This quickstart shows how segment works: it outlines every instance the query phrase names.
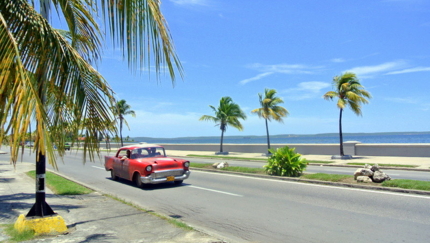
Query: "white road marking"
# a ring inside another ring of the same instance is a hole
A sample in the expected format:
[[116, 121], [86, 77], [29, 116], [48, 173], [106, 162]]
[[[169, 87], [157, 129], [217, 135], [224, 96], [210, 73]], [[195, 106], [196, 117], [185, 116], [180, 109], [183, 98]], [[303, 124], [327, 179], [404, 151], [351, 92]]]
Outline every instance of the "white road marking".
[[[409, 194], [402, 193], [396, 192], [391, 192], [372, 190], [356, 188], [343, 187], [326, 185], [313, 184], [300, 182], [281, 180], [266, 178], [251, 177], [247, 177], [247, 178], [256, 180], [260, 180], [276, 182], [280, 183], [299, 184], [304, 186], [323, 187], [327, 188], [343, 190], [358, 191], [369, 193], [375, 193], [392, 195], [397, 196], [409, 197], [420, 198], [430, 200], [430, 196], [421, 195]], [[247, 176], [220, 173], [216, 173], [217, 175], [234, 177], [238, 177], [242, 178]], [[199, 171], [193, 170], [193, 173], [210, 173], [214, 174], [211, 172]]]
[[198, 189], [210, 191], [229, 195], [233, 196], [242, 197], [244, 196], [242, 195], [237, 194], [221, 191], [212, 189], [206, 188], [195, 186], [187, 186], [190, 187]]
[[105, 170], [105, 168], [103, 167], [95, 166], [91, 166], [98, 169]]

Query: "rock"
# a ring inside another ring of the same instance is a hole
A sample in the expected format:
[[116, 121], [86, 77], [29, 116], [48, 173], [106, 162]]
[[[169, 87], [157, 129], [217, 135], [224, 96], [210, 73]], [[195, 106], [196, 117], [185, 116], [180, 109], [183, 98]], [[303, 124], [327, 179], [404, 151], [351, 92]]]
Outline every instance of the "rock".
[[377, 164], [373, 164], [375, 165], [371, 166], [370, 170], [372, 170], [374, 172], [379, 171], [379, 165]]
[[218, 164], [217, 167], [218, 169], [223, 168], [225, 168], [229, 166], [230, 165], [226, 162], [222, 162]]
[[358, 176], [356, 180], [358, 181], [356, 182], [368, 183], [372, 182], [372, 179], [370, 177], [366, 176]]
[[391, 180], [391, 179], [388, 175], [383, 172], [379, 171], [375, 171], [377, 172], [374, 172], [373, 176], [371, 177], [373, 182], [377, 183], [381, 183], [386, 180]]
[[354, 174], [354, 179], [357, 180], [357, 177], [360, 176], [366, 176], [370, 177], [373, 176], [374, 172], [371, 170], [367, 168], [362, 168], [364, 169], [359, 168], [361, 169], [357, 169]]
[[213, 168], [221, 169], [222, 168], [228, 167], [230, 165], [226, 162], [217, 162], [219, 163], [215, 163], [211, 166], [213, 166]]

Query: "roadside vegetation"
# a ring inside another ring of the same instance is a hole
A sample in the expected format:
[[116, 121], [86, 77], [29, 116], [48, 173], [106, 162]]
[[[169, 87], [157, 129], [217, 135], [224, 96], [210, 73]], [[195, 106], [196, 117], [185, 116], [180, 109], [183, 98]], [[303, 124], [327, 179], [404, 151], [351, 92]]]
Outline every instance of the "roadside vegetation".
[[[46, 172], [46, 186], [53, 191], [54, 194], [61, 195], [77, 195], [88, 194], [94, 191], [84, 186], [83, 186], [64, 178], [60, 176], [50, 172]], [[30, 171], [26, 174], [30, 176], [30, 177], [35, 178], [35, 171]]]
[[[266, 161], [269, 159], [265, 158], [256, 158], [242, 157], [228, 156], [210, 155], [204, 155], [188, 154], [187, 157], [196, 157], [205, 158], [224, 159], [233, 159], [237, 160], [254, 161]], [[312, 160], [308, 160], [306, 161], [310, 164], [327, 164], [334, 163], [331, 161], [324, 161]]]
[[4, 233], [11, 237], [4, 242], [19, 242], [31, 240], [36, 238], [35, 233], [33, 230], [25, 230], [21, 232], [19, 232], [14, 228], [14, 224], [4, 224], [0, 226], [2, 228], [4, 228]]

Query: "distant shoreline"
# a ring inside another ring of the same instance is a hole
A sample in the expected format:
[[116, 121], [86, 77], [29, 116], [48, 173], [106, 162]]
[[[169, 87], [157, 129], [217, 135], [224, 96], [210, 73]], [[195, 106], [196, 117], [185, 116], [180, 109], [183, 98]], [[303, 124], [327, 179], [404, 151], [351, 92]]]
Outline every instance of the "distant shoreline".
[[[364, 133], [343, 133], [343, 136], [368, 136], [391, 135], [430, 135], [430, 131], [424, 131], [422, 132], [386, 132]], [[339, 133], [319, 133], [317, 134], [284, 134], [270, 135], [270, 138], [279, 138], [300, 137], [312, 137], [339, 136]], [[161, 139], [166, 140], [173, 139], [171, 140], [180, 139], [209, 139], [218, 138], [221, 136], [188, 136], [186, 137], [172, 137], [168, 138], [152, 137], [132, 137], [136, 142], [140, 139]], [[226, 135], [224, 137], [225, 139], [232, 138], [266, 138], [266, 135], [234, 135], [230, 136]]]

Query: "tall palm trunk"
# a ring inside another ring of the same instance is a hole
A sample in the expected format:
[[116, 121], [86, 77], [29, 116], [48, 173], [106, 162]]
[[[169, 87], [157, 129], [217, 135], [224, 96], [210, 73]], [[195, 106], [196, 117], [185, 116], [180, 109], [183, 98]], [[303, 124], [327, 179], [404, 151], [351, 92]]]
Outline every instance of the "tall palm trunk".
[[265, 119], [266, 129], [267, 139], [268, 151], [270, 148], [270, 139], [269, 134], [268, 123], [267, 119]]
[[121, 147], [123, 147], [123, 143], [122, 132], [123, 118], [120, 117], [120, 135]]
[[339, 130], [340, 146], [340, 155], [343, 156], [344, 156], [343, 143], [342, 125], [342, 117], [343, 109], [340, 109], [339, 126]]
[[223, 141], [224, 129], [221, 129], [222, 133], [221, 133], [220, 148], [220, 152], [223, 152]]

